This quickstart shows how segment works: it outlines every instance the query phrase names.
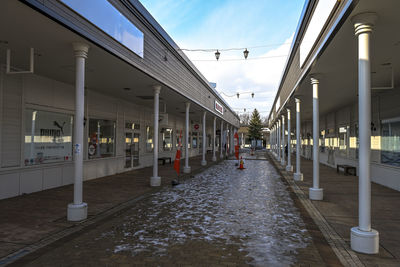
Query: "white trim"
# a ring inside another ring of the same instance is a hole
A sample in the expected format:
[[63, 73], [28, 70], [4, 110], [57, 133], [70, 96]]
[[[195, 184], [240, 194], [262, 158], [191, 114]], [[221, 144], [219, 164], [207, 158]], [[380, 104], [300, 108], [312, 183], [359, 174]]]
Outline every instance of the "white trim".
[[392, 118], [381, 120], [381, 123], [389, 123], [400, 122], [400, 117], [395, 117], [393, 118]]

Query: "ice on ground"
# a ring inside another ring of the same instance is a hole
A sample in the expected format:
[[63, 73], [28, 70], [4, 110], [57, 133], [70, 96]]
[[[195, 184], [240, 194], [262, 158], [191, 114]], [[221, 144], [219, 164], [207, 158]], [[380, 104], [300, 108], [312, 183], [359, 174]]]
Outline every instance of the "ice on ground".
[[136, 254], [142, 251], [150, 251], [162, 255], [167, 251], [168, 246], [175, 244], [182, 244], [189, 240], [201, 240], [221, 244], [236, 244], [254, 260], [250, 263], [256, 265], [275, 264], [288, 265], [292, 263], [297, 249], [306, 247], [309, 241], [309, 237], [299, 213], [295, 207], [285, 185], [269, 162], [265, 161], [248, 160], [246, 164], [246, 170], [238, 171], [235, 166], [235, 161], [226, 161], [210, 168], [198, 175], [173, 188], [166, 188], [152, 195], [150, 200], [141, 202], [131, 209], [123, 224], [116, 227], [113, 234], [105, 233], [102, 238], [107, 238], [114, 235], [121, 236], [122, 240], [115, 245], [114, 253], [126, 251]]

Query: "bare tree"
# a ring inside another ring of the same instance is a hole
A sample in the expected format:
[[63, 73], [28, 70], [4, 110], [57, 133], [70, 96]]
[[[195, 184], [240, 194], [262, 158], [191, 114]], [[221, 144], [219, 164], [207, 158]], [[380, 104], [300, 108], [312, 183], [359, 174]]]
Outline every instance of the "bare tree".
[[250, 119], [250, 115], [248, 113], [244, 113], [239, 115], [240, 123], [241, 126], [247, 126], [249, 123]]

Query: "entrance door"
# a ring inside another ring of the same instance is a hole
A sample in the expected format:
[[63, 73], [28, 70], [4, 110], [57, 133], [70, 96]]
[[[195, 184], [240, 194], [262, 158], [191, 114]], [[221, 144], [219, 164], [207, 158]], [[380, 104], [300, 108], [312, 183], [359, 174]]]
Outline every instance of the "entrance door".
[[133, 133], [132, 148], [131, 152], [132, 156], [132, 167], [140, 166], [139, 165], [139, 151], [140, 137], [140, 133]]
[[133, 147], [133, 134], [130, 132], [126, 132], [125, 139], [125, 168], [131, 168], [132, 166], [133, 157], [132, 153]]

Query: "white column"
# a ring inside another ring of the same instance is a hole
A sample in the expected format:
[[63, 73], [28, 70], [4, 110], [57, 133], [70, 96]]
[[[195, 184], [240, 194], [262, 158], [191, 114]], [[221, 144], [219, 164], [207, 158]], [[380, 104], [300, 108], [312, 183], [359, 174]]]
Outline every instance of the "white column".
[[300, 117], [300, 103], [301, 103], [299, 99], [295, 99], [296, 105], [296, 173], [294, 173], [294, 180], [297, 181], [302, 181], [303, 179], [303, 174], [301, 173], [300, 166], [301, 166], [300, 163], [301, 144], [300, 135], [300, 124], [301, 126]]
[[206, 153], [206, 140], [207, 142], [206, 133], [206, 113], [204, 110], [203, 115], [203, 129], [202, 127], [203, 133], [202, 151], [202, 159], [201, 164], [202, 166], [206, 166], [207, 164], [206, 157], [205, 159]]
[[213, 126], [213, 152], [212, 161], [215, 162], [217, 160], [216, 155], [216, 117], [214, 117]]
[[280, 116], [282, 117], [281, 134], [281, 144], [282, 142], [281, 149], [281, 165], [284, 166], [285, 166], [286, 163], [285, 158], [285, 117], [284, 115]]
[[242, 139], [241, 137], [242, 141], [241, 147], [244, 148], [245, 141], [244, 138], [244, 134], [243, 131], [241, 135]]
[[228, 149], [229, 140], [230, 142], [229, 137], [229, 133], [230, 135], [229, 129], [229, 125], [230, 124], [226, 123], [226, 133], [225, 137], [226, 149], [225, 154], [227, 158], [229, 155], [229, 153], [230, 145]]
[[224, 125], [223, 120], [221, 120], [220, 136], [220, 159], [223, 159], [224, 158], [223, 153], [224, 146], [223, 148], [224, 137], [223, 125], [223, 123]]
[[161, 184], [161, 177], [158, 176], [158, 161], [159, 139], [159, 96], [161, 88], [160, 84], [155, 86], [153, 86], [154, 92], [154, 125], [153, 146], [154, 144], [153, 153], [153, 175], [150, 180], [150, 185], [153, 186], [160, 186]]
[[84, 96], [85, 74], [85, 60], [88, 54], [89, 46], [83, 43], [73, 43], [73, 48], [76, 62], [75, 77], [75, 107], [74, 130], [74, 198], [73, 203], [68, 204], [67, 213], [67, 221], [80, 221], [87, 218], [87, 204], [82, 201], [83, 197], [83, 154], [84, 130]]
[[323, 189], [319, 187], [319, 101], [318, 90], [319, 82], [316, 78], [311, 78], [311, 82], [313, 89], [313, 187], [309, 189], [309, 198], [312, 200], [323, 200]]
[[281, 139], [280, 141], [281, 137], [281, 122], [278, 118], [277, 126], [278, 125], [277, 137], [278, 143], [278, 161], [281, 161]]
[[186, 109], [185, 124], [185, 160], [184, 173], [189, 173], [191, 172], [191, 168], [189, 165], [189, 149], [188, 145], [189, 141], [189, 114], [190, 104], [191, 103], [187, 102], [185, 104]]
[[359, 197], [359, 226], [351, 228], [351, 248], [358, 252], [370, 254], [375, 254], [379, 252], [379, 233], [375, 230], [371, 228], [371, 181], [370, 174], [371, 134], [371, 84], [370, 51], [370, 36], [372, 32], [374, 24], [377, 18], [376, 14], [372, 13], [363, 13], [352, 18], [355, 28], [355, 33], [358, 38], [358, 84], [359, 106]]
[[290, 109], [287, 109], [287, 127], [288, 135], [287, 139], [288, 149], [288, 153], [287, 162], [286, 171], [291, 172], [293, 171], [293, 167], [291, 164], [291, 117], [290, 119], [291, 114]]

